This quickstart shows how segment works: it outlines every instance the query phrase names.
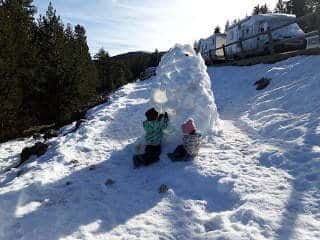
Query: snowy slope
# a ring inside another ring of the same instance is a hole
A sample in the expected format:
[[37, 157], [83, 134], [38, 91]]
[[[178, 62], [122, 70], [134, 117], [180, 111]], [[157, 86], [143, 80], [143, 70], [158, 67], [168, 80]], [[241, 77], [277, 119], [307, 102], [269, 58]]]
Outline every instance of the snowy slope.
[[[243, 151], [244, 155], [256, 162], [258, 168], [265, 168], [280, 174], [276, 183], [268, 182], [264, 187], [270, 188], [272, 193], [265, 195], [255, 193], [255, 203], [262, 208], [255, 213], [263, 216], [263, 221], [259, 224], [264, 228], [271, 227], [276, 234], [274, 239], [319, 239], [320, 233], [320, 194], [319, 190], [320, 182], [320, 109], [319, 101], [320, 91], [320, 72], [317, 68], [320, 64], [320, 56], [310, 56], [293, 58], [271, 65], [258, 65], [250, 67], [235, 67], [209, 68], [209, 74], [215, 78], [214, 84], [215, 94], [220, 114], [225, 121], [231, 123], [246, 135], [249, 145]], [[271, 78], [271, 84], [263, 91], [255, 91], [253, 83], [263, 77]], [[280, 191], [272, 190], [273, 186]], [[255, 222], [255, 218], [251, 219]]]
[[[149, 105], [150, 91], [158, 86], [154, 79], [127, 85], [114, 94], [110, 103], [96, 107], [88, 113], [88, 120], [77, 132], [50, 140], [51, 148], [45, 155], [22, 166], [20, 176], [16, 177], [18, 170], [0, 173], [0, 239], [23, 239], [27, 240], [46, 239], [54, 240], [63, 239], [217, 239], [320, 239], [319, 183], [320, 147], [320, 111], [318, 102], [320, 87], [320, 72], [314, 67], [320, 64], [320, 57], [297, 57], [272, 65], [260, 65], [248, 67], [220, 67], [208, 69], [223, 128], [221, 136], [211, 136], [201, 149], [200, 154], [194, 162], [182, 163], [171, 163], [165, 155], [170, 146], [164, 146], [161, 161], [147, 168], [132, 169], [131, 159], [135, 142], [143, 133], [141, 123], [144, 118], [144, 112]], [[0, 165], [9, 160], [13, 162], [23, 144], [30, 144], [31, 140], [21, 141], [0, 144], [0, 153], [7, 157], [0, 158]], [[264, 76], [272, 78], [271, 84], [264, 90], [256, 91], [252, 83]], [[158, 189], [161, 184], [167, 184], [170, 189], [167, 193], [159, 194]], [[114, 179], [114, 185], [105, 185], [106, 179]]]

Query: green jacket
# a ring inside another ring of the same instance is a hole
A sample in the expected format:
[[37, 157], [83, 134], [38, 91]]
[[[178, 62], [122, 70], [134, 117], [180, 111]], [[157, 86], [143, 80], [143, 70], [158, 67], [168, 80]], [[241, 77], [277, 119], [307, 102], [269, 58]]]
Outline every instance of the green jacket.
[[145, 139], [146, 145], [157, 145], [161, 144], [162, 136], [163, 138], [163, 129], [167, 128], [168, 124], [168, 120], [164, 118], [160, 119], [162, 120], [147, 121], [147, 120], [143, 122], [143, 126], [146, 133], [145, 135]]

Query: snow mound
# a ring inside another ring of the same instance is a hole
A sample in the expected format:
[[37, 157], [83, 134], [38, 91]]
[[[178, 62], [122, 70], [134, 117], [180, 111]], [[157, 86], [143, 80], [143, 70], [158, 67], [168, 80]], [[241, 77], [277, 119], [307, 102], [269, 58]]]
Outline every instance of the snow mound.
[[205, 135], [217, 131], [219, 118], [215, 102], [213, 93], [211, 89], [211, 82], [207, 73], [207, 69], [203, 60], [199, 54], [196, 54], [190, 45], [177, 45], [163, 56], [157, 70], [157, 79], [158, 84], [152, 92], [152, 102], [160, 112], [167, 111], [170, 118], [170, 129], [167, 133], [167, 139], [180, 137], [181, 132], [180, 128], [181, 124], [189, 118], [193, 118], [199, 130]]

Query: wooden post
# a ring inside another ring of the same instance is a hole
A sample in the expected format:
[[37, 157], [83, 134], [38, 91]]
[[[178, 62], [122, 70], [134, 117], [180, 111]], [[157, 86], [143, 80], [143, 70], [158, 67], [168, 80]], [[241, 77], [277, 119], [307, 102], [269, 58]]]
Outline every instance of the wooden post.
[[241, 52], [240, 53], [240, 57], [243, 58], [245, 57], [243, 46], [242, 39], [241, 37], [239, 40], [239, 45]]
[[227, 57], [225, 44], [222, 45], [223, 51], [223, 52], [225, 60], [227, 60]]
[[270, 53], [273, 54], [275, 53], [274, 44], [273, 38], [272, 35], [272, 31], [271, 33], [270, 28], [269, 26], [267, 32], [269, 40], [269, 45], [268, 43]]
[[211, 52], [212, 54], [212, 49], [210, 49], [209, 52], [210, 65], [213, 64], [214, 60], [213, 60], [212, 56]]

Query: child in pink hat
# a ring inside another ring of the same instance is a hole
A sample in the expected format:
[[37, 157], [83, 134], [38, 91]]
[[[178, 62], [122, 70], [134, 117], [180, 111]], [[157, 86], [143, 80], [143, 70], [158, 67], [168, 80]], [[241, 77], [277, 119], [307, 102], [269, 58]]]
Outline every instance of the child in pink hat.
[[189, 160], [193, 158], [198, 154], [201, 143], [202, 135], [198, 132], [197, 131], [196, 126], [194, 120], [191, 118], [186, 121], [186, 122], [182, 124], [181, 128], [183, 133], [183, 144], [178, 146], [173, 153], [169, 153], [167, 154], [169, 158], [173, 161], [185, 161]]

